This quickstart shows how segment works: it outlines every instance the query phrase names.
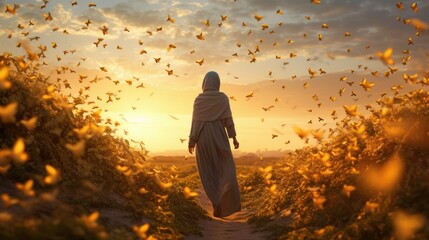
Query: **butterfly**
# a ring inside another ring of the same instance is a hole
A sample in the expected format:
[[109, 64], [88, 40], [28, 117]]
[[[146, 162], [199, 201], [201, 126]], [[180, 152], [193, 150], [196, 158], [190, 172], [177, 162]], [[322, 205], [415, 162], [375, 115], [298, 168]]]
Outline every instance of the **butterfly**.
[[185, 198], [189, 198], [198, 196], [198, 193], [196, 192], [192, 192], [190, 188], [186, 186], [183, 189], [183, 193], [185, 197]]
[[15, 116], [18, 110], [18, 104], [17, 102], [14, 102], [10, 103], [5, 106], [0, 106], [0, 121], [4, 123], [14, 123], [16, 120]]
[[357, 116], [357, 105], [353, 105], [349, 106], [343, 105], [343, 107], [347, 115], [352, 117]]
[[196, 35], [197, 39], [201, 40], [205, 40], [204, 35], [203, 37], [203, 33], [199, 33], [201, 34]]
[[204, 58], [199, 61], [195, 61], [196, 63], [200, 65], [200, 66], [204, 64]]
[[363, 78], [360, 84], [358, 85], [361, 85], [364, 89], [366, 91], [370, 90], [375, 84], [370, 82], [368, 82], [366, 78]]
[[257, 15], [254, 16], [254, 17], [258, 22], [262, 20], [263, 18], [263, 16]]
[[142, 239], [148, 239], [146, 234], [149, 229], [150, 226], [149, 223], [145, 223], [147, 224], [144, 224], [140, 226], [135, 226], [134, 224], [133, 229], [133, 230], [138, 237]]
[[24, 194], [25, 196], [30, 197], [34, 196], [35, 195], [35, 191], [33, 190], [34, 182], [31, 178], [24, 183], [16, 183], [16, 188]]
[[34, 129], [36, 127], [37, 119], [39, 119], [35, 116], [27, 120], [24, 120], [24, 119], [19, 122], [23, 125], [24, 125], [25, 128], [30, 131]]
[[165, 69], [165, 71], [166, 71], [168, 75], [172, 75], [173, 74], [173, 70], [171, 69], [172, 70]]
[[175, 23], [175, 19], [173, 19], [169, 14], [166, 20], [167, 21], [173, 23]]
[[48, 174], [44, 179], [44, 182], [49, 185], [55, 184], [59, 182], [61, 178], [58, 170], [52, 166], [48, 164], [46, 166], [45, 164], [45, 169]]
[[19, 7], [19, 5], [18, 4], [14, 4], [13, 8], [12, 6], [8, 4], [7, 3], [5, 12], [7, 12], [13, 15], [17, 12], [16, 11]]
[[76, 158], [79, 158], [83, 156], [85, 152], [86, 143], [84, 139], [83, 139], [78, 142], [74, 144], [68, 143], [64, 146], [68, 149], [69, 149]]
[[46, 20], [44, 21], [52, 21], [53, 20], [52, 16], [50, 12], [47, 13], [49, 14], [42, 13], [42, 17]]

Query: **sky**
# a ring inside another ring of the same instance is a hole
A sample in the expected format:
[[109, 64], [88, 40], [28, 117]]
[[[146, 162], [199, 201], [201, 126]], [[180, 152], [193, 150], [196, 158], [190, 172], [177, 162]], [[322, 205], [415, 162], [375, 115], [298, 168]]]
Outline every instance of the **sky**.
[[[36, 52], [45, 46], [44, 57], [39, 60], [42, 73], [49, 75], [59, 91], [70, 95], [71, 100], [80, 99], [85, 103], [77, 106], [96, 111], [101, 108], [103, 120], [111, 119], [119, 122], [117, 136], [144, 142], [148, 150], [154, 153], [180, 149], [185, 155], [190, 127], [193, 101], [201, 90], [201, 82], [206, 72], [216, 70], [222, 78], [221, 90], [229, 96], [242, 151], [273, 150], [285, 150], [301, 147], [305, 144], [293, 131], [294, 126], [309, 129], [327, 128], [336, 126], [331, 114], [335, 110], [340, 118], [345, 115], [343, 105], [357, 105], [360, 112], [366, 114], [365, 105], [373, 103], [382, 93], [392, 94], [391, 86], [405, 85], [405, 89], [418, 87], [404, 84], [403, 74], [419, 74], [419, 78], [427, 76], [429, 53], [428, 43], [429, 1], [402, 1], [403, 8], [396, 7], [400, 1], [321, 0], [319, 4], [301, 0], [212, 0], [190, 1], [167, 0], [91, 1], [0, 1], [0, 7], [19, 5], [14, 14], [4, 11], [0, 12], [0, 44], [2, 51], [20, 55], [26, 52], [16, 44], [24, 41]], [[392, 47], [394, 64], [387, 66], [376, 53]], [[365, 78], [376, 85], [366, 92], [359, 84]], [[245, 97], [253, 91], [253, 97]], [[338, 95], [342, 88], [345, 94]]]

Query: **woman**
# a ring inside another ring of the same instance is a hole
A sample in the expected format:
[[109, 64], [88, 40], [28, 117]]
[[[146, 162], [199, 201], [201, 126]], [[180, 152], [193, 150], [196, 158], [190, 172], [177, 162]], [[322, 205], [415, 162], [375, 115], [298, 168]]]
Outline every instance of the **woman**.
[[236, 150], [239, 146], [239, 142], [237, 141], [236, 134], [228, 97], [224, 93], [219, 91], [220, 85], [220, 80], [219, 76], [216, 72], [212, 71], [206, 74], [203, 81], [202, 88], [203, 92], [198, 95], [194, 101], [192, 123], [188, 146], [190, 154], [193, 154], [195, 146], [198, 170], [202, 184], [207, 195], [213, 205], [215, 217], [225, 217], [241, 210], [240, 194], [236, 176], [236, 169], [232, 154], [228, 137], [233, 139], [233, 143]]

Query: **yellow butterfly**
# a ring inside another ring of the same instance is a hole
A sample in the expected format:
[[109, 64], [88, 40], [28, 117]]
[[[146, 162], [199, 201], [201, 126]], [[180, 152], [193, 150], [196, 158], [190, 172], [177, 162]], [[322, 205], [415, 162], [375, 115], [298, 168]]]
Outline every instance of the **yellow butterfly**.
[[86, 143], [84, 139], [83, 139], [78, 142], [74, 144], [67, 143], [65, 146], [68, 150], [69, 149], [76, 158], [79, 158], [83, 156], [85, 152]]
[[346, 183], [343, 187], [343, 191], [342, 189], [343, 194], [347, 196], [348, 197], [350, 197], [351, 192], [355, 191], [356, 189], [356, 187], [352, 185], [346, 185]]
[[173, 70], [171, 69], [172, 70], [165, 69], [165, 71], [166, 71], [168, 75], [173, 75]]
[[19, 199], [10, 197], [8, 194], [1, 194], [1, 199], [4, 207], [7, 208], [11, 206], [19, 203]]
[[360, 84], [364, 89], [366, 91], [370, 90], [375, 84], [370, 82], [368, 82], [366, 78], [363, 78]]
[[130, 176], [132, 172], [132, 171], [129, 167], [125, 166], [118, 165], [115, 167], [118, 172], [122, 173], [127, 176]]
[[163, 183], [165, 182], [159, 181], [159, 185], [163, 190], [164, 188], [164, 190], [169, 188], [172, 187], [173, 183], [171, 182]]
[[209, 27], [210, 26], [210, 22], [207, 18], [207, 20], [203, 20], [201, 21], [205, 26]]
[[414, 12], [418, 12], [418, 9], [417, 2], [415, 2], [411, 4], [411, 7]]
[[133, 230], [138, 237], [142, 239], [148, 239], [147, 234], [146, 234], [149, 229], [150, 226], [149, 223], [145, 223], [147, 224], [144, 224], [140, 226], [135, 226], [134, 224], [133, 229]]
[[6, 123], [14, 123], [16, 120], [15, 116], [18, 110], [18, 103], [16, 102], [12, 102], [3, 107], [4, 106], [0, 106], [0, 118], [1, 122]]
[[15, 164], [22, 164], [26, 162], [28, 159], [28, 155], [29, 154], [25, 153], [25, 144], [23, 138], [18, 138], [18, 139], [14, 145], [11, 154], [11, 156]]
[[343, 108], [344, 108], [346, 113], [349, 116], [353, 116], [351, 117], [357, 116], [357, 105], [348, 106], [344, 105]]
[[205, 39], [202, 32], [200, 34], [196, 35], [197, 39], [201, 40], [205, 40]]
[[199, 61], [194, 61], [201, 66], [203, 63], [204, 65], [204, 58]]
[[274, 184], [270, 186], [269, 191], [273, 194], [277, 194], [278, 193], [277, 189], [277, 185], [275, 184]]
[[2, 67], [0, 70], [0, 90], [4, 89], [8, 89], [12, 86], [11, 82], [8, 81], [7, 78], [9, 74], [9, 68], [7, 67]]
[[258, 22], [262, 20], [263, 18], [263, 16], [257, 15], [254, 16], [254, 17]]
[[16, 183], [16, 188], [24, 194], [25, 196], [30, 197], [34, 196], [35, 195], [35, 191], [33, 189], [34, 182], [31, 178], [24, 183]]
[[196, 192], [192, 192], [190, 188], [186, 186], [185, 186], [183, 190], [183, 195], [184, 193], [185, 198], [189, 198], [198, 196], [198, 193]]
[[394, 64], [394, 60], [391, 58], [393, 51], [393, 49], [391, 48], [386, 49], [384, 52], [379, 52], [375, 53], [379, 56], [380, 60], [382, 60], [384, 64], [388, 65], [392, 65]]
[[308, 134], [309, 136], [309, 131], [296, 126], [293, 126], [293, 129], [298, 136], [302, 139], [307, 138]]
[[52, 166], [48, 164], [46, 166], [45, 164], [45, 169], [48, 175], [44, 178], [44, 182], [49, 185], [52, 185], [57, 183], [61, 180], [60, 173], [57, 169]]
[[97, 221], [99, 217], [99, 212], [97, 211], [94, 212], [88, 215], [84, 215], [80, 217], [80, 219], [85, 226], [89, 229], [93, 229], [97, 227], [98, 226]]
[[26, 129], [30, 131], [34, 129], [36, 127], [37, 121], [38, 118], [35, 116], [27, 120], [21, 120], [20, 122]]
[[14, 4], [13, 8], [11, 5], [7, 4], [6, 7], [5, 13], [6, 12], [8, 12], [13, 15], [17, 12], [16, 11], [19, 7], [19, 5], [15, 4]]
[[378, 192], [383, 191], [388, 192], [395, 188], [400, 180], [403, 174], [404, 168], [404, 164], [402, 158], [397, 154], [393, 154], [383, 166], [377, 168], [373, 167], [368, 170], [365, 176], [365, 178], [367, 185]]
[[45, 21], [49, 21], [47, 20], [51, 21], [53, 20], [53, 19], [50, 12], [47, 13], [49, 14], [42, 13], [42, 17], [44, 17]]
[[170, 22], [172, 23], [176, 22], [174, 21], [176, 20], [170, 17], [172, 16], [168, 15], [167, 19], [165, 20]]
[[399, 2], [395, 4], [398, 9], [404, 9], [403, 4], [403, 2]]

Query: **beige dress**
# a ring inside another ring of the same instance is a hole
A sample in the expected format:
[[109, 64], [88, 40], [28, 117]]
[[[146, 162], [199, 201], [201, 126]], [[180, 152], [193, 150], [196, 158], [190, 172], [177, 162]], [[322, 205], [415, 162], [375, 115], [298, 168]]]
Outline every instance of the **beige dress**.
[[211, 121], [203, 121], [193, 120], [192, 123], [189, 146], [196, 146], [196, 156], [198, 169], [200, 178], [205, 191], [212, 203], [214, 208], [214, 216], [225, 217], [241, 210], [240, 195], [236, 174], [236, 167], [234, 162], [228, 137], [232, 138], [236, 136], [234, 124], [232, 117]]

